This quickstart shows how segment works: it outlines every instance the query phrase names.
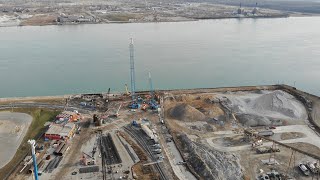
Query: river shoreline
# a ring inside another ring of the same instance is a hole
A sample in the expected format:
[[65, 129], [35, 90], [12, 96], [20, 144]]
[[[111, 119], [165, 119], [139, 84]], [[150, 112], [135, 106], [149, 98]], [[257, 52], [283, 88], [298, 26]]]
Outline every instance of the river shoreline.
[[32, 26], [36, 27], [45, 26], [62, 26], [75, 25], [94, 24], [126, 24], [135, 23], [139, 24], [146, 23], [160, 23], [179, 22], [188, 22], [206, 20], [235, 19], [267, 19], [280, 18], [299, 17], [305, 17], [318, 16], [316, 15], [299, 15], [297, 14], [293, 15], [289, 15], [284, 14], [284, 15], [263, 16], [245, 16], [241, 17], [237, 16], [233, 16], [229, 17], [230, 16], [218, 17], [207, 18], [191, 19], [172, 20], [166, 21], [131, 21], [133, 22], [125, 21], [113, 21], [103, 22], [91, 23], [93, 22], [87, 23], [67, 23], [63, 24], [55, 22], [29, 23], [22, 23], [18, 25], [0, 25], [0, 28], [11, 27], [19, 27]]

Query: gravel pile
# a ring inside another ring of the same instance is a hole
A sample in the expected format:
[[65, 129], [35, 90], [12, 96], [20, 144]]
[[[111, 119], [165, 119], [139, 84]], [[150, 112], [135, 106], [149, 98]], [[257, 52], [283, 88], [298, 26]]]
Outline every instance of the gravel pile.
[[177, 105], [170, 110], [170, 115], [172, 118], [184, 121], [201, 121], [205, 119], [206, 117], [204, 114], [195, 108], [191, 106], [184, 103]]
[[222, 94], [228, 99], [225, 103], [228, 108], [232, 110], [236, 115], [238, 119], [242, 124], [250, 126], [263, 126], [272, 124], [275, 125], [281, 125], [283, 120], [302, 120], [307, 119], [307, 113], [305, 108], [301, 102], [296, 99], [291, 95], [285, 92], [280, 90], [274, 91], [261, 91], [258, 93], [254, 92], [250, 93], [242, 93], [226, 94]]
[[255, 111], [262, 113], [266, 111], [274, 111], [294, 119], [304, 119], [308, 116], [307, 115], [306, 111], [303, 105], [299, 102], [291, 95], [285, 92], [280, 90], [275, 91], [268, 94], [265, 94], [252, 101], [251, 106]]

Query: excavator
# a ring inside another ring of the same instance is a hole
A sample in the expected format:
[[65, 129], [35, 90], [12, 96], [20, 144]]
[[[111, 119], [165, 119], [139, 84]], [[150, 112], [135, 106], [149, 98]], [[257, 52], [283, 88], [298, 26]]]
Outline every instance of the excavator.
[[120, 116], [119, 112], [121, 108], [123, 103], [121, 103], [115, 114], [109, 115], [109, 117], [115, 117], [116, 118]]
[[125, 88], [126, 92], [124, 95], [129, 96], [130, 94], [130, 92], [129, 92], [127, 84], [125, 84]]

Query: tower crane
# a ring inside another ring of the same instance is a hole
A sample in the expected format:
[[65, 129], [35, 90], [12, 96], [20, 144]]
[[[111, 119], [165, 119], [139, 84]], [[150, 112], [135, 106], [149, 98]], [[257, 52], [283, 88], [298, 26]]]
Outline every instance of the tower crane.
[[106, 104], [107, 102], [106, 107], [107, 111], [109, 107], [110, 91], [110, 88], [108, 88], [107, 97]]
[[35, 140], [31, 139], [33, 140], [28, 140], [28, 144], [29, 143], [31, 147], [32, 157], [34, 169], [34, 176], [35, 180], [39, 180], [38, 175], [38, 171], [36, 159], [35, 152]]
[[134, 59], [134, 47], [133, 40], [131, 37], [130, 41], [131, 40], [129, 45], [130, 55], [130, 64], [131, 80], [131, 91], [132, 101], [135, 101], [135, 74]]
[[155, 93], [154, 95], [154, 93], [152, 81], [151, 74], [149, 71], [149, 79], [150, 91], [151, 99], [149, 103], [149, 104], [152, 110], [153, 109], [158, 109], [159, 106], [158, 105], [154, 98]]
[[129, 45], [130, 57], [130, 64], [131, 80], [131, 93], [132, 101], [130, 105], [129, 104], [129, 108], [134, 109], [138, 109], [140, 108], [140, 104], [136, 102], [135, 87], [136, 89], [135, 82], [135, 76], [134, 59], [134, 49], [133, 40], [132, 38], [130, 39], [131, 41]]

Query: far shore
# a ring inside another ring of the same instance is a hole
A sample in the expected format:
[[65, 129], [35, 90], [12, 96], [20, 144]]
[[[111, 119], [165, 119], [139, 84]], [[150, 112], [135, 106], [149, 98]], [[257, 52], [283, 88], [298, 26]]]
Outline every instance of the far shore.
[[113, 21], [103, 22], [91, 23], [93, 22], [87, 23], [67, 23], [63, 24], [55, 22], [37, 22], [25, 23], [21, 23], [18, 25], [1, 25], [1, 21], [0, 23], [0, 27], [13, 27], [34, 26], [60, 26], [73, 25], [94, 24], [117, 24], [138, 23], [156, 23], [177, 22], [189, 22], [194, 21], [209, 20], [230, 19], [258, 19], [275, 18], [279, 18], [300, 17], [306, 17], [319, 16], [319, 14], [280, 14], [282, 15], [277, 15], [265, 16], [261, 15], [257, 16], [224, 16], [207, 18], [189, 19], [173, 20], [153, 21]]

